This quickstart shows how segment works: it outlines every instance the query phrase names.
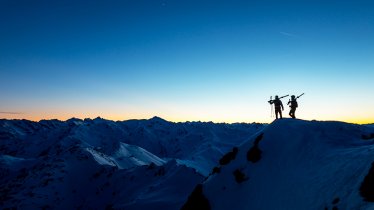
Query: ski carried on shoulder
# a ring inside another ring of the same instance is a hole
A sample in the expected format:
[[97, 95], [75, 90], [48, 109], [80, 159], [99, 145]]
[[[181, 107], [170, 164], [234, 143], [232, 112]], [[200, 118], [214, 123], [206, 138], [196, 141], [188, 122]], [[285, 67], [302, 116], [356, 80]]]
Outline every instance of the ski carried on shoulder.
[[290, 96], [287, 94], [287, 95], [279, 97], [279, 99], [281, 99], [285, 97], [286, 97]]
[[296, 99], [297, 99], [304, 95], [304, 93], [302, 93], [302, 94], [296, 97]]
[[[267, 102], [271, 104], [275, 101], [273, 99], [272, 101], [272, 96], [271, 96], [269, 101]], [[280, 99], [281, 99], [285, 97], [288, 97], [290, 95], [285, 95], [277, 98]]]

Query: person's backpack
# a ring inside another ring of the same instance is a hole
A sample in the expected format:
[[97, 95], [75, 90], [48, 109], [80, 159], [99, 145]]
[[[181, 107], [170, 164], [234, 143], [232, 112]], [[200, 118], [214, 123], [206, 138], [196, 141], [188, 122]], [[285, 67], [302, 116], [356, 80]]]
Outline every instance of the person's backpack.
[[296, 100], [292, 101], [291, 102], [291, 107], [296, 108], [298, 107], [298, 104]]

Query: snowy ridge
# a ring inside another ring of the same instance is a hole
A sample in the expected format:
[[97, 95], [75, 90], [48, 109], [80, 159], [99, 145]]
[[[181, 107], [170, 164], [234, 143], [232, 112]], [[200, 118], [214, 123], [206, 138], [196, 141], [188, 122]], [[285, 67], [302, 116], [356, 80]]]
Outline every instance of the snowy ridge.
[[237, 209], [265, 209], [374, 209], [373, 199], [374, 195], [374, 174], [368, 174], [371, 169], [374, 158], [374, 128], [367, 126], [350, 124], [338, 122], [328, 122], [306, 121], [290, 119], [284, 119], [276, 121], [257, 133], [248, 141], [237, 148], [237, 152], [233, 151], [224, 156], [223, 160], [203, 184], [197, 186], [182, 209], [212, 209], [216, 210]]

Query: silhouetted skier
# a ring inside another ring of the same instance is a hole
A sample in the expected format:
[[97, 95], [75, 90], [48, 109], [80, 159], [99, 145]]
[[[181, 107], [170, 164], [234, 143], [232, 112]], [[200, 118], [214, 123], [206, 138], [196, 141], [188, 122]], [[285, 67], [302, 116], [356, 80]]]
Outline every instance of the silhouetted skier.
[[291, 98], [290, 102], [289, 100], [287, 104], [289, 105], [290, 109], [289, 115], [293, 118], [295, 118], [295, 113], [296, 109], [298, 106], [297, 99], [296, 101], [295, 95], [292, 95]]
[[269, 102], [270, 104], [274, 104], [275, 110], [276, 119], [278, 119], [278, 113], [279, 113], [281, 120], [282, 118], [282, 112], [284, 109], [283, 104], [279, 97], [276, 95], [274, 100], [270, 100]]

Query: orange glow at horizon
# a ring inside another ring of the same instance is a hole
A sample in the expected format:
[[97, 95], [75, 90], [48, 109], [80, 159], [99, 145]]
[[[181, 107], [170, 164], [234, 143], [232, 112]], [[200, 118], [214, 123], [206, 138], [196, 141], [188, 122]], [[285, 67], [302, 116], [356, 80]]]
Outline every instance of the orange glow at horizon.
[[[228, 116], [222, 118], [214, 117], [209, 118], [205, 116], [200, 118], [192, 115], [187, 115], [187, 114], [178, 116], [176, 115], [159, 114], [145, 113], [126, 113], [119, 114], [107, 112], [108, 113], [101, 113], [97, 112], [89, 113], [74, 113], [74, 114], [59, 112], [61, 113], [29, 114], [0, 114], [0, 119], [24, 119], [37, 122], [41, 120], [50, 120], [55, 119], [63, 121], [73, 118], [83, 119], [88, 118], [93, 119], [99, 117], [109, 120], [118, 121], [122, 121], [134, 119], [149, 119], [155, 116], [160, 117], [168, 121], [175, 122], [199, 121], [206, 122], [210, 121], [216, 123], [254, 123], [252, 122], [261, 123], [270, 123], [275, 119], [268, 116], [261, 118], [250, 118], [246, 119], [242, 117], [233, 116], [232, 119]], [[374, 123], [374, 119], [368, 117], [364, 118], [355, 118], [351, 117], [347, 118], [336, 118], [336, 119], [324, 117], [320, 119], [311, 117], [299, 118], [305, 120], [330, 121], [338, 121], [356, 124], [370, 124]], [[283, 111], [283, 118], [289, 118], [288, 113]]]

